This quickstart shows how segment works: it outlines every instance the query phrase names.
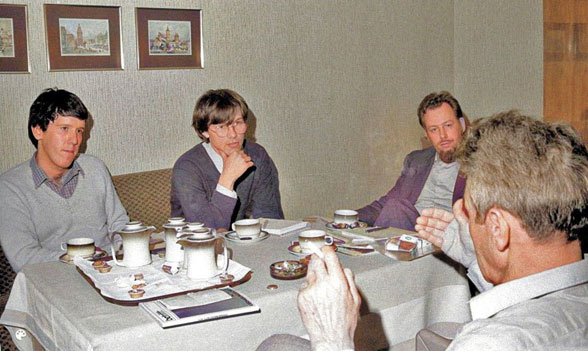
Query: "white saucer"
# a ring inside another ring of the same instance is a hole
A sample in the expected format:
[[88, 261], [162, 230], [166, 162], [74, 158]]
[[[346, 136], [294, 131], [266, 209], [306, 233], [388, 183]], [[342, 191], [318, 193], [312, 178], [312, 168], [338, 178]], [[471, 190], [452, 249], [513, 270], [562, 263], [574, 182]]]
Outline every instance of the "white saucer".
[[[88, 260], [93, 261], [104, 257], [107, 256], [107, 252], [103, 250], [99, 250], [97, 249], [94, 254], [95, 255], [84, 257], [84, 258]], [[66, 253], [65, 253], [59, 257], [59, 261], [68, 264], [73, 264], [73, 258], [71, 257]]]
[[267, 239], [270, 235], [266, 232], [265, 231], [261, 231], [259, 236], [258, 237], [248, 238], [239, 238], [234, 230], [229, 232], [226, 232], [224, 235], [227, 241], [239, 244], [249, 244], [256, 243], [263, 240]]
[[303, 253], [301, 250], [301, 248], [298, 241], [294, 241], [288, 248], [288, 251], [292, 254], [298, 257], [305, 257], [313, 254], [312, 253]]

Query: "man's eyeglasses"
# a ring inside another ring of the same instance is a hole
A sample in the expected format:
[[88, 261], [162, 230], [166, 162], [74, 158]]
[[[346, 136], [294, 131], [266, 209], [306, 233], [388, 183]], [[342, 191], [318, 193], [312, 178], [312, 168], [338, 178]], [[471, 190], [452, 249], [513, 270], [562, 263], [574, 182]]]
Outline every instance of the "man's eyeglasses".
[[245, 132], [247, 128], [247, 126], [244, 120], [239, 119], [231, 123], [210, 125], [209, 128], [210, 129], [216, 134], [221, 137], [224, 137], [228, 135], [229, 129], [229, 128], [233, 128], [234, 132], [239, 134]]

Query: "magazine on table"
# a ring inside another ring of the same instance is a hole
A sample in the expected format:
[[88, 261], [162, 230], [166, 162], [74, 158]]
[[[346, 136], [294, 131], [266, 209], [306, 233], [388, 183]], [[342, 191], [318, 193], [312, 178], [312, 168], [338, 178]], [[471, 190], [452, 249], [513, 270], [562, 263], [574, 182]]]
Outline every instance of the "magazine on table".
[[215, 289], [205, 290], [178, 296], [147, 302], [139, 303], [139, 306], [158, 322], [161, 327], [165, 328], [192, 323], [200, 322], [240, 315], [259, 312], [260, 308], [251, 302], [248, 298], [229, 287]]

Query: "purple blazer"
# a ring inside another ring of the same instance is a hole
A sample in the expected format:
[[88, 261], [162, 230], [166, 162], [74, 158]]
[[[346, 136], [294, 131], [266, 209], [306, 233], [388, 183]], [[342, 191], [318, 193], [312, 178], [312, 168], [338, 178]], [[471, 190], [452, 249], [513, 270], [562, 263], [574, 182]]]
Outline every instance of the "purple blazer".
[[[390, 226], [409, 230], [413, 230], [416, 223], [416, 218], [420, 215], [414, 206], [424, 186], [433, 165], [436, 151], [433, 147], [427, 149], [414, 151], [406, 156], [401, 174], [393, 188], [385, 195], [368, 205], [358, 210], [360, 220], [370, 225], [383, 226]], [[454, 188], [453, 199], [453, 203], [463, 197], [465, 185], [465, 178], [458, 174]]]

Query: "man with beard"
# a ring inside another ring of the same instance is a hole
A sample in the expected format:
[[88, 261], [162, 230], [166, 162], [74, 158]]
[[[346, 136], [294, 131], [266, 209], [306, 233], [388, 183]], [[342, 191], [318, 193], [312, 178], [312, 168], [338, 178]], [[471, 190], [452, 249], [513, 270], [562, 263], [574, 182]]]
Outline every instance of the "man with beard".
[[358, 210], [360, 220], [370, 225], [395, 227], [414, 231], [416, 220], [422, 210], [428, 208], [439, 208], [450, 211], [454, 202], [463, 197], [465, 178], [459, 176], [459, 166], [455, 161], [454, 153], [462, 139], [462, 135], [465, 130], [465, 119], [458, 101], [447, 90], [427, 95], [420, 104], [417, 111], [419, 122], [425, 131], [428, 140], [432, 143], [432, 147], [422, 150], [413, 151], [404, 159], [404, 165], [401, 175], [394, 186], [385, 196]]

